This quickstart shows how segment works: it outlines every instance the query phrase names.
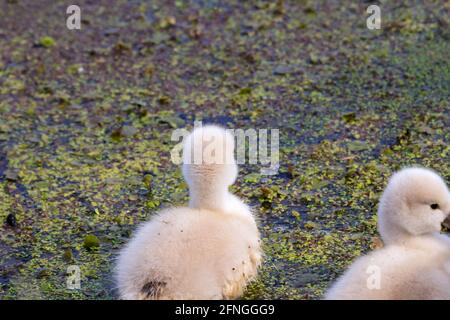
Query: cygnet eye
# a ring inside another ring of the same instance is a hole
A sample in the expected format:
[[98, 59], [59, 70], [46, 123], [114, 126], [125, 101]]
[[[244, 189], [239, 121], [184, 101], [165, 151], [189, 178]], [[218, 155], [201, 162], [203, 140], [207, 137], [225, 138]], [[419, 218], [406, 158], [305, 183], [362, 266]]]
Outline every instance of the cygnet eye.
[[433, 205], [432, 203], [430, 207], [432, 207], [430, 208], [434, 210], [439, 209], [439, 205], [435, 203]]

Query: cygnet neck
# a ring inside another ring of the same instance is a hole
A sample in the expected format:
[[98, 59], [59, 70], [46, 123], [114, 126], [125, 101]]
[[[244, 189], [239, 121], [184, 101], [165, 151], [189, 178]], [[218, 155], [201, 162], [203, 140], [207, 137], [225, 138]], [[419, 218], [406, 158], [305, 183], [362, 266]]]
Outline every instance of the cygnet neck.
[[414, 239], [426, 237], [432, 237], [432, 236], [440, 233], [436, 232], [433, 232], [421, 234], [412, 234], [402, 227], [401, 226], [390, 224], [392, 225], [384, 226], [382, 233], [380, 231], [380, 235], [385, 245], [392, 244], [403, 244], [410, 241]]
[[384, 229], [388, 230], [385, 230], [384, 233], [381, 233], [381, 237], [385, 245], [392, 244], [400, 244], [406, 242], [414, 236], [410, 234], [405, 230], [397, 226], [390, 226]]
[[222, 211], [226, 208], [230, 193], [227, 186], [202, 185], [202, 186], [191, 187], [189, 190], [190, 201], [189, 202], [189, 207], [195, 209], [199, 209], [218, 210]]

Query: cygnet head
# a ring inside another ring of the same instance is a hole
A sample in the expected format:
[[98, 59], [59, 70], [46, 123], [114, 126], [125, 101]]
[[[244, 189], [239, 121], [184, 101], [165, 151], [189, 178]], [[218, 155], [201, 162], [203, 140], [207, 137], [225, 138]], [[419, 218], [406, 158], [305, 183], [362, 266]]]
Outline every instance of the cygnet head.
[[444, 181], [438, 174], [431, 170], [420, 168], [406, 168], [393, 175], [389, 181], [380, 201], [378, 213], [378, 227], [382, 238], [387, 243], [403, 239], [406, 237], [418, 236], [440, 232], [442, 223], [450, 213], [450, 193]]
[[236, 162], [234, 158], [234, 136], [228, 131], [220, 127], [212, 125], [197, 128], [185, 139], [183, 147], [183, 175], [188, 184], [191, 198], [191, 207], [204, 208], [208, 208], [214, 202], [221, 202], [226, 201], [224, 197], [228, 192], [228, 187], [233, 184], [237, 177], [238, 170]]

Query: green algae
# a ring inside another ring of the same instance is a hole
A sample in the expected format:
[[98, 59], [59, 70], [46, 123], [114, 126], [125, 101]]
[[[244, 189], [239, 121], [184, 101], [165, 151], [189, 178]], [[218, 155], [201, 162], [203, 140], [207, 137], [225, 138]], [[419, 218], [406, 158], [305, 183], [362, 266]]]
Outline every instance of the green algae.
[[100, 246], [100, 242], [98, 238], [94, 235], [88, 235], [84, 237], [83, 247], [89, 250], [96, 248], [97, 248]]
[[55, 40], [52, 37], [46, 36], [43, 37], [39, 39], [39, 44], [44, 47], [47, 48], [49, 48], [55, 46], [56, 44]]

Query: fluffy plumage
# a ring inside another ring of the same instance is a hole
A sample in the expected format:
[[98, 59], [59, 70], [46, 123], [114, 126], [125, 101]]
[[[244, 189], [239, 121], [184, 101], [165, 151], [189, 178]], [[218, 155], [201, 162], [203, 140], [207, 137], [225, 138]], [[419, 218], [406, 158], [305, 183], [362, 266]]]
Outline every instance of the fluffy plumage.
[[450, 192], [441, 177], [433, 171], [420, 168], [408, 168], [396, 173], [390, 180], [381, 198], [378, 213], [379, 222], [378, 229], [385, 244], [383, 248], [376, 250], [356, 260], [338, 281], [331, 288], [326, 295], [326, 299], [450, 299], [450, 238], [440, 233], [442, 223], [450, 213]]
[[[259, 234], [255, 220], [250, 210], [240, 199], [229, 192], [228, 187], [235, 181], [237, 174], [237, 166], [234, 159], [234, 137], [221, 128], [214, 126], [207, 126], [194, 130], [185, 140], [183, 148], [183, 174], [189, 186], [190, 201], [189, 207], [173, 208], [162, 211], [140, 227], [132, 239], [119, 255], [116, 271], [116, 278], [121, 299], [232, 299], [240, 296], [248, 282], [256, 276], [258, 267], [261, 262], [261, 254]], [[200, 161], [192, 159], [194, 154], [204, 158]]]

